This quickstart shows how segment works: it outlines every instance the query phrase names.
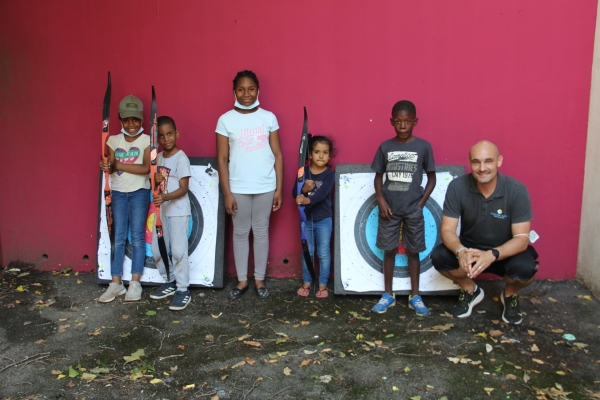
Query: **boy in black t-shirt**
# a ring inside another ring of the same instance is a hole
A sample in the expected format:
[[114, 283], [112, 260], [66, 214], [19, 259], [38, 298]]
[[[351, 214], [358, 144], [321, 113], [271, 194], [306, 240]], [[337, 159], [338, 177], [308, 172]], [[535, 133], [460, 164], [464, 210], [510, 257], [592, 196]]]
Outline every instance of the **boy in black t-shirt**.
[[[392, 289], [395, 263], [401, 227], [402, 227], [402, 242], [408, 258], [408, 266], [411, 283], [411, 294], [409, 298], [409, 308], [413, 309], [420, 316], [429, 316], [430, 312], [418, 294], [419, 287], [420, 267], [419, 252], [426, 250], [423, 209], [436, 184], [435, 166], [432, 147], [429, 142], [411, 135], [418, 122], [415, 105], [411, 101], [401, 100], [394, 105], [390, 121], [396, 132], [396, 137], [385, 141], [381, 144], [370, 167], [376, 172], [374, 183], [379, 211], [379, 222], [376, 246], [384, 251], [383, 265], [385, 290], [380, 300], [373, 308], [374, 312], [385, 313], [388, 308], [395, 305], [395, 296]], [[427, 175], [427, 183], [424, 190], [421, 185], [424, 171]], [[383, 182], [384, 172], [387, 179]]]

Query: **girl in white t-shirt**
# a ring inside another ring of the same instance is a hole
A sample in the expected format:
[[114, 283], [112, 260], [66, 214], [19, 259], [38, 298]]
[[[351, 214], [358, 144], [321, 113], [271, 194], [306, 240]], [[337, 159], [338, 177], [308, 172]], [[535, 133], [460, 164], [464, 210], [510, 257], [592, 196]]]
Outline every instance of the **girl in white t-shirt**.
[[223, 191], [226, 212], [232, 216], [234, 230], [233, 235], [234, 258], [239, 282], [229, 293], [229, 299], [238, 299], [248, 290], [248, 279], [249, 233], [252, 228], [253, 235], [255, 266], [255, 282], [257, 295], [261, 298], [266, 298], [271, 294], [264, 281], [269, 248], [268, 229], [271, 211], [278, 211], [282, 205], [283, 169], [283, 158], [280, 145], [277, 119], [274, 114], [258, 107], [259, 83], [255, 74], [251, 71], [246, 70], [237, 73], [233, 81], [233, 89], [235, 100], [234, 108], [221, 116], [216, 127], [218, 162], [220, 182]]
[[[101, 295], [98, 301], [105, 303], [113, 301], [117, 296], [126, 294], [125, 301], [137, 301], [141, 299], [142, 291], [140, 280], [144, 270], [145, 256], [145, 227], [150, 198], [150, 186], [148, 174], [150, 170], [150, 139], [148, 135], [142, 133], [143, 109], [142, 102], [136, 97], [131, 95], [124, 98], [119, 105], [119, 113], [122, 129], [120, 134], [109, 137], [107, 143], [109, 150], [108, 162], [100, 161], [100, 168], [110, 173], [114, 240], [114, 254], [111, 260], [111, 271], [112, 281], [105, 293]], [[132, 250], [132, 263], [131, 270], [132, 276], [127, 291], [122, 282], [124, 256], [128, 229], [131, 233]]]

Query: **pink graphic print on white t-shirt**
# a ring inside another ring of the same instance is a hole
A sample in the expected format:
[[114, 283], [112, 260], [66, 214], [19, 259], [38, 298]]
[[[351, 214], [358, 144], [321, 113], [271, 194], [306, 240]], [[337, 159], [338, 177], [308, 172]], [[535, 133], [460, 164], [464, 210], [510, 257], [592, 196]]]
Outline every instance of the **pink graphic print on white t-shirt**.
[[265, 132], [264, 123], [260, 127], [254, 128], [244, 128], [239, 131], [237, 135], [238, 144], [236, 145], [240, 148], [243, 148], [246, 153], [254, 151], [262, 148], [266, 146], [268, 141], [268, 136]]

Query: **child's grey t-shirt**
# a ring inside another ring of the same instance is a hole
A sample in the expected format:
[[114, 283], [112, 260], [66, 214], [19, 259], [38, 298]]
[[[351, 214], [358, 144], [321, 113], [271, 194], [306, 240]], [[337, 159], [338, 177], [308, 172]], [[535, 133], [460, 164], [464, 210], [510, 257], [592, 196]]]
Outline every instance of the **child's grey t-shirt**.
[[[163, 166], [170, 169], [169, 176], [167, 182], [167, 192], [170, 193], [180, 188], [179, 180], [186, 177], [191, 177], [191, 171], [189, 159], [182, 149], [168, 159], [164, 157], [163, 152], [158, 153], [158, 166]], [[164, 202], [161, 206], [161, 216], [167, 217], [184, 216], [191, 216], [191, 208], [188, 194], [186, 193], [185, 195], [176, 199]]]
[[423, 173], [428, 172], [435, 172], [435, 166], [433, 152], [431, 145], [428, 141], [415, 137], [413, 141], [406, 143], [400, 143], [393, 139], [386, 140], [380, 146], [375, 155], [371, 168], [374, 172], [385, 174], [386, 178], [382, 190], [383, 195], [391, 209], [393, 214], [407, 215], [417, 211], [419, 201], [422, 197], [424, 192], [422, 187]]

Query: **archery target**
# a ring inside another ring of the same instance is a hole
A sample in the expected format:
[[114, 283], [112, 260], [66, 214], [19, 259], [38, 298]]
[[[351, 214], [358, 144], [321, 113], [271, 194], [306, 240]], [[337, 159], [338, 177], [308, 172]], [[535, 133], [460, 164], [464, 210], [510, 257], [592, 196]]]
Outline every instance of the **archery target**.
[[[191, 216], [188, 228], [188, 250], [190, 269], [190, 286], [204, 286], [223, 287], [224, 249], [224, 209], [218, 181], [218, 173], [215, 167], [217, 159], [197, 158], [190, 158], [192, 176], [190, 177], [188, 194], [191, 206]], [[110, 269], [110, 242], [106, 220], [105, 204], [102, 190], [99, 206], [100, 212], [98, 250], [98, 281], [106, 282], [111, 280]], [[150, 201], [146, 224], [146, 255], [144, 272], [142, 278], [142, 283], [150, 283], [163, 284], [164, 280], [156, 267], [152, 253], [152, 231], [155, 227], [154, 222], [155, 205]], [[123, 270], [123, 280], [131, 280], [131, 268], [132, 246], [128, 233]], [[102, 173], [101, 184], [102, 189], [104, 184], [104, 174]]]
[[[367, 264], [381, 273], [383, 273], [383, 268], [382, 264], [384, 251], [376, 247], [379, 208], [378, 207], [375, 193], [371, 197], [366, 200], [357, 213], [354, 225], [354, 240], [364, 259]], [[428, 270], [432, 267], [431, 259], [428, 256], [436, 245], [442, 242], [438, 233], [438, 229], [441, 225], [442, 210], [436, 202], [429, 199], [423, 211], [425, 227], [425, 239], [426, 249], [418, 254], [421, 262], [420, 268], [421, 274]], [[394, 276], [402, 278], [409, 277], [408, 270], [408, 259], [403, 248], [400, 233], [398, 252], [395, 259], [395, 263]]]
[[[373, 184], [375, 174], [368, 165], [339, 165], [336, 169], [336, 210], [335, 261], [336, 275], [335, 294], [361, 293], [368, 294], [382, 293], [384, 289], [383, 266], [383, 250], [376, 247], [379, 211]], [[464, 167], [438, 166], [436, 170], [436, 186], [423, 211], [425, 223], [425, 237], [426, 249], [419, 254], [420, 262], [420, 293], [449, 292], [456, 290], [457, 286], [437, 272], [431, 263], [430, 254], [434, 247], [441, 242], [440, 232], [442, 213], [442, 207], [448, 185], [452, 179], [464, 173]], [[410, 280], [408, 268], [408, 260], [401, 242], [400, 231], [398, 253], [395, 259], [393, 286], [395, 292], [399, 294], [408, 294], [410, 290]], [[426, 185], [427, 177], [424, 173], [422, 187]]]
[[[188, 254], [193, 254], [200, 240], [204, 227], [204, 219], [201, 207], [193, 191], [190, 188], [188, 195], [191, 207], [191, 217], [188, 224]], [[152, 252], [152, 232], [155, 227], [154, 221], [156, 208], [152, 202], [152, 194], [150, 194], [151, 201], [149, 206], [146, 223], [145, 236], [145, 250], [146, 254], [145, 261], [145, 268], [157, 269]], [[128, 231], [125, 256], [131, 261], [133, 252], [133, 247], [131, 239], [131, 231]]]

